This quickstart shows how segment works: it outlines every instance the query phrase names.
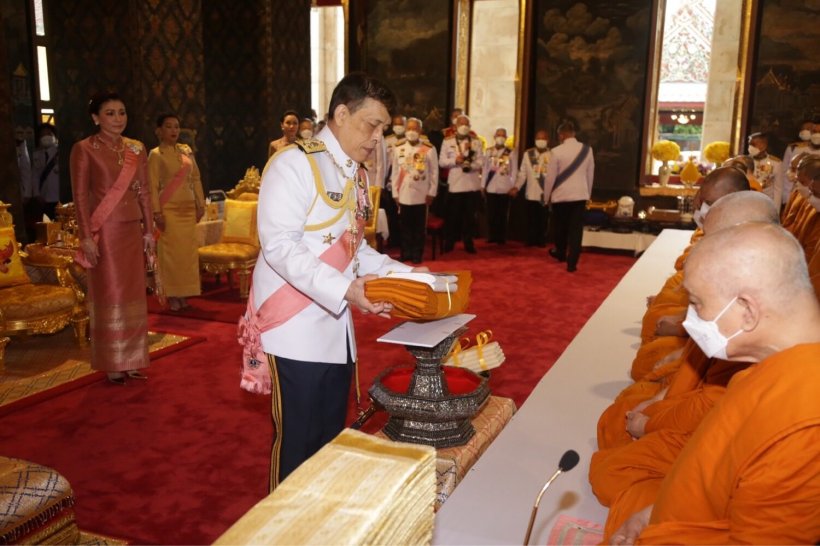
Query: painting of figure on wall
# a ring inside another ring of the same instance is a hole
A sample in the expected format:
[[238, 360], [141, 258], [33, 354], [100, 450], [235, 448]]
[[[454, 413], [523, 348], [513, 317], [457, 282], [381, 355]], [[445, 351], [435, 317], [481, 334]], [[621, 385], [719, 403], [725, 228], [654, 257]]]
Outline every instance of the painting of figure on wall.
[[565, 118], [574, 119], [579, 126], [578, 137], [593, 146], [596, 161], [595, 186], [598, 190], [634, 191], [639, 181], [641, 138], [650, 38], [651, 3], [644, 0], [586, 0], [541, 0], [535, 3], [534, 40], [534, 73], [531, 79], [533, 87], [535, 126], [545, 125], [552, 131]]
[[820, 58], [818, 54], [818, 23], [820, 16], [816, 2], [809, 0], [761, 0], [760, 8], [759, 31], [755, 45], [757, 62], [752, 71], [753, 85], [750, 104], [751, 110], [748, 124], [751, 132], [766, 131], [771, 133], [770, 146], [775, 154], [781, 154], [787, 144], [796, 140], [800, 121], [820, 116]]
[[425, 121], [425, 130], [437, 129], [435, 117], [444, 119], [448, 105], [448, 95], [450, 88], [452, 2], [437, 0], [396, 0], [388, 2], [369, 0], [366, 5], [365, 44], [364, 68], [368, 73], [385, 81], [398, 97], [398, 113], [419, 118]]

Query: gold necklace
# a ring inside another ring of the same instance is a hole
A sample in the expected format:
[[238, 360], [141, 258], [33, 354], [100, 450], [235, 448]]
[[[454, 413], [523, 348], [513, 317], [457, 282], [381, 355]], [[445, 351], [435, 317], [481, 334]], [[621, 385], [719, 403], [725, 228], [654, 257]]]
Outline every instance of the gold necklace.
[[[117, 154], [117, 161], [118, 165], [122, 166], [124, 161], [123, 154], [125, 149], [125, 145], [124, 141], [120, 138], [120, 144], [119, 149], [113, 146], [104, 140], [97, 133], [95, 136], [95, 141], [103, 144], [109, 149]], [[93, 146], [97, 149], [99, 149], [99, 145]]]

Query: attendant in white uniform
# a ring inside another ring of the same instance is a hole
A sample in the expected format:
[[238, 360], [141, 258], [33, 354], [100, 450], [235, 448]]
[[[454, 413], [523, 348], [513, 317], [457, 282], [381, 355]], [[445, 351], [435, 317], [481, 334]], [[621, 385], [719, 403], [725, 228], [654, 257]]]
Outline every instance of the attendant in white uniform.
[[42, 205], [42, 210], [50, 219], [55, 220], [55, 210], [60, 198], [59, 149], [55, 125], [44, 123], [37, 128], [37, 137], [38, 145], [33, 154], [31, 188], [34, 195], [38, 197]]
[[477, 135], [471, 131], [469, 117], [463, 114], [457, 117], [455, 134], [451, 134], [443, 140], [439, 166], [449, 169], [447, 184], [448, 188], [447, 206], [445, 222], [445, 252], [453, 250], [456, 239], [462, 238], [465, 250], [469, 253], [476, 253], [473, 239], [475, 230], [477, 206], [480, 198], [481, 180], [481, 171], [484, 161], [482, 144]]
[[[257, 310], [273, 293], [276, 303], [283, 292], [302, 299], [304, 307], [261, 334], [262, 348], [267, 355], [273, 381], [273, 411], [275, 435], [272, 457], [271, 488], [343, 430], [356, 353], [351, 307], [358, 308], [361, 312], [382, 315], [392, 310], [387, 303], [367, 301], [364, 290], [365, 282], [390, 270], [404, 272], [413, 269], [371, 249], [361, 237], [364, 222], [373, 211], [367, 197], [367, 178], [361, 165], [381, 142], [384, 126], [390, 122], [389, 110], [395, 106], [395, 97], [382, 83], [361, 73], [352, 73], [342, 79], [331, 94], [328, 125], [309, 141], [301, 141], [277, 154], [268, 164], [262, 176], [258, 210], [258, 227], [261, 250], [253, 275], [252, 296]], [[333, 247], [344, 258], [336, 267], [320, 258]], [[315, 178], [313, 165], [320, 176]]]
[[576, 271], [581, 249], [583, 230], [583, 218], [586, 202], [590, 199], [594, 176], [594, 159], [591, 147], [578, 141], [575, 137], [576, 131], [573, 121], [566, 121], [558, 127], [558, 136], [561, 144], [551, 150], [551, 157], [547, 167], [544, 186], [544, 202], [551, 204], [555, 248], [549, 250], [549, 254], [560, 262], [567, 261], [567, 271], [572, 272]]
[[755, 170], [754, 175], [756, 179], [762, 186], [762, 192], [771, 198], [779, 210], [782, 200], [785, 174], [782, 163], [780, 158], [768, 153], [768, 136], [764, 133], [755, 133], [749, 136], [748, 143], [748, 151], [755, 164]]
[[548, 132], [540, 128], [535, 134], [535, 147], [526, 150], [523, 156], [515, 187], [510, 190], [510, 194], [514, 199], [523, 187], [527, 204], [527, 222], [526, 245], [531, 246], [545, 247], [546, 243], [546, 236], [548, 216], [548, 210], [543, 201], [543, 188], [545, 175], [550, 156], [548, 145]]
[[484, 167], [482, 171], [482, 185], [485, 195], [487, 207], [488, 236], [487, 241], [491, 243], [506, 244], [510, 197], [510, 192], [514, 187], [516, 181], [518, 169], [517, 160], [517, 150], [506, 147], [507, 131], [503, 128], [497, 128], [494, 137], [494, 146], [485, 151]]
[[789, 144], [785, 150], [782, 163], [784, 171], [784, 184], [782, 196], [782, 202], [786, 203], [793, 188], [793, 183], [788, 174], [792, 161], [795, 156], [808, 150], [811, 144], [811, 136], [814, 125], [813, 120], [807, 119], [801, 123], [798, 133], [798, 140]]
[[416, 118], [410, 118], [407, 122], [406, 138], [402, 143], [395, 146], [393, 154], [392, 177], [392, 193], [398, 207], [402, 236], [402, 260], [409, 260], [415, 263], [421, 263], [424, 249], [427, 208], [436, 196], [438, 184], [438, 160], [435, 148], [428, 143], [421, 140], [422, 122]]
[[405, 141], [405, 135], [407, 119], [402, 115], [397, 115], [392, 118], [391, 132], [384, 137], [384, 141], [386, 152], [386, 160], [385, 178], [383, 182], [383, 186], [384, 190], [382, 194], [381, 205], [385, 212], [388, 223], [389, 236], [388, 241], [388, 246], [392, 247], [401, 246], [402, 240], [401, 224], [397, 205], [393, 197], [392, 186], [392, 167], [394, 160], [394, 153], [395, 147]]

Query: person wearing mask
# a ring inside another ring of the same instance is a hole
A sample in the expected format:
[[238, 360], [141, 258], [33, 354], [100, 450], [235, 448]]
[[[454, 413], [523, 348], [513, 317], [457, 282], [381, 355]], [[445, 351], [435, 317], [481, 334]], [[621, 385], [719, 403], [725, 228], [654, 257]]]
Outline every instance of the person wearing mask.
[[287, 110], [282, 116], [280, 120], [280, 125], [283, 135], [281, 138], [270, 142], [268, 157], [272, 156], [278, 151], [295, 142], [299, 126], [299, 114], [293, 110]]
[[58, 142], [54, 125], [43, 123], [36, 130], [38, 147], [34, 151], [32, 166], [32, 190], [41, 203], [43, 213], [53, 220], [55, 219], [55, 210], [60, 198], [60, 186]]
[[393, 155], [392, 178], [392, 194], [398, 208], [402, 235], [402, 249], [401, 260], [409, 260], [416, 264], [421, 263], [424, 249], [427, 208], [436, 196], [438, 185], [438, 160], [435, 148], [421, 140], [422, 122], [416, 118], [410, 118], [407, 123], [406, 139], [396, 147]]
[[481, 171], [484, 161], [484, 156], [480, 139], [471, 129], [469, 116], [462, 114], [458, 116], [456, 134], [443, 140], [440, 162], [441, 167], [449, 169], [447, 205], [445, 220], [444, 252], [453, 250], [456, 239], [462, 238], [465, 251], [472, 254], [476, 253], [473, 239], [475, 230], [477, 206], [480, 198], [481, 180]]
[[381, 207], [385, 212], [388, 224], [390, 246], [402, 246], [402, 231], [397, 204], [393, 197], [392, 184], [392, 168], [394, 161], [394, 149], [406, 142], [405, 133], [407, 121], [406, 117], [402, 115], [395, 115], [392, 119], [390, 131], [383, 139], [385, 150], [386, 160], [385, 177], [382, 186], [384, 190], [381, 197]]
[[154, 253], [153, 223], [146, 151], [143, 143], [122, 136], [128, 121], [125, 104], [115, 92], [94, 95], [89, 104], [89, 113], [99, 131], [73, 145], [70, 157], [70, 171], [80, 244], [75, 260], [87, 270], [91, 339], [91, 364], [94, 369], [106, 372], [110, 382], [125, 386], [126, 378], [147, 379], [140, 369], [148, 367], [147, 312], [144, 253]]
[[196, 226], [204, 214], [205, 204], [200, 174], [193, 152], [188, 145], [179, 143], [180, 125], [179, 119], [175, 114], [168, 113], [158, 116], [156, 133], [160, 142], [148, 155], [148, 164], [154, 220], [161, 233], [158, 242], [159, 269], [170, 309], [176, 311], [189, 307], [186, 298], [201, 294]]
[[538, 129], [535, 134], [535, 146], [526, 150], [524, 154], [515, 185], [510, 191], [511, 197], [516, 197], [523, 187], [527, 204], [527, 227], [526, 242], [527, 246], [545, 247], [548, 216], [548, 211], [543, 202], [543, 191], [544, 177], [550, 156], [548, 145], [548, 132], [544, 129]]
[[784, 186], [784, 174], [782, 164], [780, 158], [768, 153], [769, 139], [765, 133], [754, 133], [748, 137], [748, 152], [754, 161], [755, 165], [754, 177], [761, 184], [763, 193], [770, 197], [778, 208], [781, 206]]
[[[793, 157], [807, 150], [811, 144], [811, 136], [814, 125], [813, 119], [806, 119], [800, 125], [798, 131], [798, 139], [787, 146], [784, 152], [783, 161], [784, 169], [788, 169], [791, 164]], [[784, 204], [787, 201], [793, 187], [793, 183], [788, 177], [784, 178], [783, 199]]]
[[308, 140], [312, 138], [314, 134], [314, 129], [315, 125], [312, 119], [308, 118], [304, 118], [299, 124], [299, 128], [298, 137], [303, 140]]
[[583, 144], [575, 138], [576, 132], [575, 124], [571, 121], [566, 121], [558, 127], [558, 136], [561, 144], [552, 150], [546, 173], [544, 187], [544, 202], [551, 204], [555, 239], [555, 247], [549, 250], [549, 255], [561, 262], [567, 261], [567, 272], [575, 272], [581, 251], [581, 246], [583, 231], [583, 218], [586, 202], [590, 199], [594, 175], [594, 160], [592, 148], [587, 144]]
[[503, 128], [497, 128], [494, 137], [494, 145], [486, 150], [484, 164], [482, 171], [482, 188], [486, 199], [487, 209], [488, 235], [487, 242], [501, 244], [506, 244], [510, 197], [510, 192], [514, 187], [516, 181], [518, 169], [517, 160], [517, 150], [506, 147], [507, 131]]

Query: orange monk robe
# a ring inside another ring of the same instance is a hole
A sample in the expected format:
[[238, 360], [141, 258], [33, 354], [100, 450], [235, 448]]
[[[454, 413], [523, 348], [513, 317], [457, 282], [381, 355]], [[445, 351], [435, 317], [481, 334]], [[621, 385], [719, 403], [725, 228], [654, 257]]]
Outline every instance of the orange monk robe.
[[811, 256], [807, 256], [809, 275], [815, 291], [817, 298], [820, 299], [820, 242], [819, 242]]
[[804, 230], [806, 222], [814, 215], [815, 211], [808, 199], [804, 199], [800, 204], [797, 211], [796, 211], [794, 220], [787, 230], [795, 236], [799, 238], [800, 234]]
[[797, 190], [793, 190], [790, 194], [781, 216], [781, 224], [783, 228], [790, 230], [790, 228], [795, 221], [798, 211], [801, 209], [802, 205], [806, 200]]
[[811, 210], [805, 215], [802, 227], [795, 235], [803, 248], [807, 258], [814, 252], [820, 239], [820, 214], [811, 206]]
[[707, 359], [695, 342], [688, 340], [680, 356], [660, 366], [645, 377], [622, 391], [615, 400], [602, 414], [598, 421], [597, 430], [598, 450], [605, 450], [633, 443], [631, 435], [626, 431], [625, 423], [626, 412], [633, 410], [636, 406], [652, 398], [668, 385], [673, 394], [677, 392], [686, 392], [697, 386], [706, 371]]
[[671, 336], [661, 336], [641, 345], [639, 348], [631, 366], [630, 375], [634, 381], [640, 381], [644, 380], [657, 369], [658, 363], [684, 348], [689, 338], [685, 337]]
[[820, 382], [817, 377], [820, 366], [820, 343], [798, 345], [776, 354], [734, 376], [725, 394], [703, 421], [684, 448], [660, 486], [648, 526], [639, 537], [637, 544], [722, 544], [757, 543], [761, 544], [814, 543], [820, 538]]

